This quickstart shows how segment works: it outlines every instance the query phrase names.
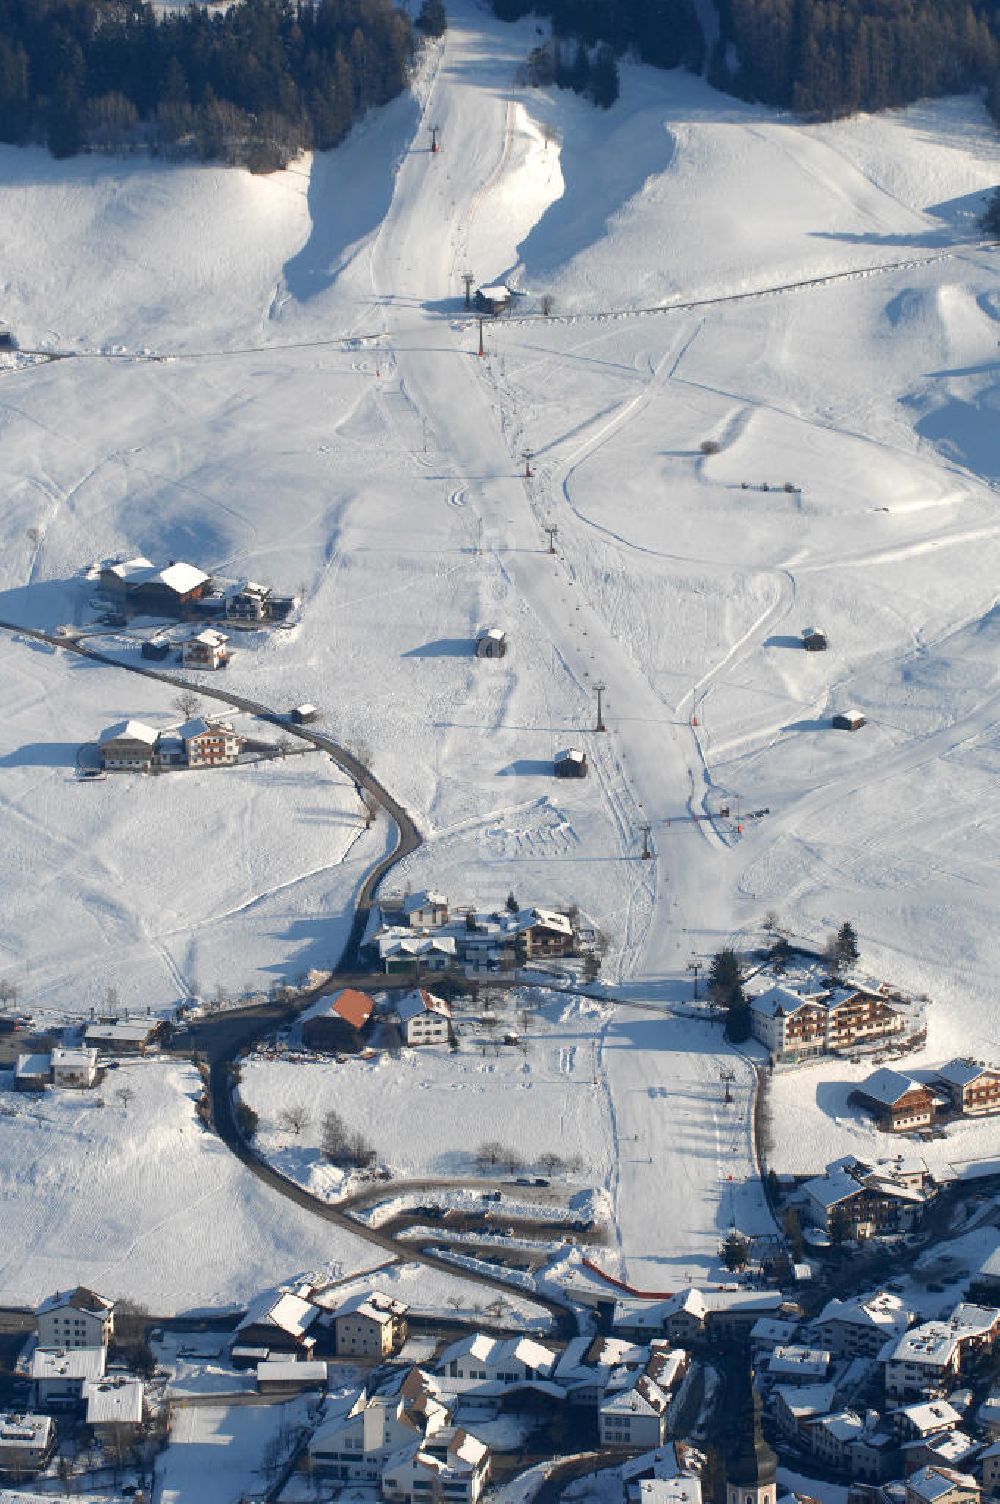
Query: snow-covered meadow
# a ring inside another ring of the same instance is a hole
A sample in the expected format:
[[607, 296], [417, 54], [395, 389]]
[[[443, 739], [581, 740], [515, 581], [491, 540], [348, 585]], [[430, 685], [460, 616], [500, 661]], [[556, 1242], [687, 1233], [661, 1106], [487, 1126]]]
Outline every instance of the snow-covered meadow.
[[0, 1090], [0, 1200], [4, 1208], [4, 1235], [0, 1258], [0, 1303], [33, 1305], [54, 1291], [83, 1283], [112, 1297], [126, 1296], [143, 1302], [154, 1314], [166, 1315], [227, 1305], [237, 1308], [262, 1289], [303, 1271], [330, 1272], [371, 1267], [379, 1262], [377, 1251], [345, 1232], [320, 1221], [261, 1185], [196, 1118], [194, 1104], [203, 1087], [198, 1073], [186, 1064], [145, 1061], [123, 1064], [92, 1091], [50, 1091], [39, 1097]]
[[[446, 41], [425, 55], [411, 93], [365, 123], [342, 149], [265, 180], [212, 170], [0, 151], [0, 312], [26, 347], [79, 350], [79, 357], [0, 373], [0, 436], [5, 462], [0, 620], [51, 626], [86, 614], [80, 569], [118, 548], [262, 579], [305, 600], [293, 631], [254, 635], [238, 647], [225, 684], [276, 707], [311, 699], [413, 812], [428, 841], [392, 881], [443, 886], [457, 902], [578, 903], [610, 936], [609, 970], [636, 1003], [681, 992], [688, 962], [776, 910], [794, 931], [816, 939], [846, 916], [858, 926], [865, 967], [930, 998], [928, 1051], [995, 1049], [998, 819], [997, 252], [979, 244], [975, 214], [1000, 173], [1000, 139], [974, 98], [810, 128], [718, 95], [698, 79], [625, 66], [621, 101], [605, 116], [568, 95], [512, 87], [535, 25], [505, 27], [456, 0]], [[330, 958], [383, 829], [349, 848], [349, 794], [310, 757], [258, 773], [75, 786], [65, 750], [127, 709], [153, 716], [170, 702], [145, 682], [9, 641], [0, 653], [7, 716], [0, 793], [16, 856], [7, 867], [0, 962], [26, 1001], [84, 1013], [111, 980], [137, 1006], [165, 1006], [195, 981], [258, 982]], [[705, 1027], [622, 1006], [579, 1027], [598, 1042], [598, 1091], [569, 1129], [612, 1192], [623, 1269], [650, 1285], [709, 1268], [726, 1215], [752, 1229], [767, 1218], [753, 1182], [748, 1110], [722, 1114], [718, 1077], [734, 1058]], [[484, 360], [460, 300], [465, 265], [484, 283], [508, 275], [527, 295], [511, 319], [488, 325]], [[397, 1062], [357, 1069], [352, 1083], [392, 1086], [401, 1121], [424, 1111], [435, 1070]], [[457, 1143], [476, 1095], [443, 1067], [432, 1101]], [[589, 751], [592, 776], [572, 788], [552, 781], [552, 752], [575, 743]], [[492, 623], [507, 629], [512, 651], [497, 663], [472, 658], [474, 631]], [[817, 1147], [830, 1117], [804, 1087], [795, 1122]], [[540, 1102], [539, 1135], [550, 1139], [563, 1085], [517, 1092]], [[869, 718], [856, 737], [830, 732], [829, 714], [854, 704]], [[829, 652], [807, 656], [796, 644], [809, 624], [828, 632]], [[715, 817], [721, 803], [768, 815], [740, 822]], [[609, 734], [590, 730], [602, 681]], [[556, 317], [523, 319], [551, 291]], [[444, 152], [427, 151], [428, 124], [441, 125]], [[558, 526], [558, 555], [547, 554], [543, 523]], [[425, 1153], [447, 1156], [447, 1131]]]

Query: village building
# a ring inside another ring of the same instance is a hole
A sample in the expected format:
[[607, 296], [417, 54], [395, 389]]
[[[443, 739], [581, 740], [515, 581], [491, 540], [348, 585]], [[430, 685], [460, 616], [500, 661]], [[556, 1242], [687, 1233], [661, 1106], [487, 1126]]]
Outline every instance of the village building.
[[107, 770], [124, 771], [148, 771], [152, 764], [159, 732], [143, 722], [131, 718], [116, 723], [101, 732], [99, 738], [99, 750], [102, 767]]
[[520, 956], [524, 961], [541, 957], [566, 956], [572, 953], [575, 943], [572, 923], [568, 915], [552, 910], [533, 908], [517, 913], [516, 918], [516, 944]]
[[399, 904], [398, 913], [402, 923], [412, 929], [421, 930], [435, 929], [448, 923], [449, 915], [449, 907], [447, 897], [438, 893], [424, 890], [419, 892], [405, 895]]
[[980, 1116], [1000, 1112], [1000, 1068], [967, 1058], [955, 1058], [934, 1073], [936, 1083], [948, 1097], [952, 1111], [963, 1116]]
[[333, 996], [319, 999], [302, 1015], [301, 1023], [303, 1043], [309, 1048], [332, 1053], [355, 1053], [363, 1047], [365, 1030], [373, 1011], [373, 1001], [367, 993], [348, 987]]
[[661, 1446], [667, 1438], [674, 1409], [674, 1401], [689, 1367], [689, 1354], [683, 1349], [670, 1347], [665, 1343], [653, 1343], [648, 1360], [641, 1374], [617, 1388], [610, 1388], [598, 1405], [599, 1438], [601, 1446], [651, 1449]]
[[389, 1462], [382, 1475], [382, 1493], [384, 1498], [397, 1504], [424, 1504], [431, 1499], [447, 1500], [449, 1504], [477, 1504], [489, 1481], [491, 1458], [488, 1446], [463, 1428], [445, 1426], [412, 1443]]
[[555, 754], [553, 762], [553, 770], [556, 777], [563, 778], [582, 778], [587, 776], [588, 770], [588, 761], [586, 753], [582, 749], [568, 748]]
[[364, 1390], [354, 1395], [338, 1396], [328, 1403], [326, 1415], [310, 1440], [308, 1448], [311, 1463], [319, 1471], [340, 1481], [372, 1483], [380, 1480], [384, 1465], [404, 1448], [432, 1436], [448, 1424], [450, 1417], [447, 1406], [439, 1401], [432, 1381], [421, 1370], [414, 1368], [405, 1375], [398, 1388], [390, 1392], [370, 1395]]
[[882, 1067], [866, 1079], [851, 1095], [872, 1114], [879, 1129], [885, 1132], [910, 1132], [930, 1126], [933, 1121], [935, 1109], [934, 1093], [929, 1087], [887, 1067]]
[[769, 1049], [772, 1061], [799, 1060], [818, 1054], [850, 1051], [902, 1035], [912, 1026], [907, 1010], [879, 991], [850, 986], [811, 988], [801, 991], [782, 983], [751, 999], [750, 1005], [752, 1034]]
[[264, 621], [270, 617], [270, 587], [248, 580], [229, 598], [227, 613], [231, 618], [258, 621]]
[[286, 1291], [262, 1296], [252, 1304], [237, 1328], [237, 1345], [267, 1347], [270, 1352], [289, 1353], [300, 1352], [310, 1355], [316, 1340], [312, 1330], [322, 1311], [305, 1294]]
[[34, 1052], [18, 1055], [15, 1066], [13, 1086], [16, 1091], [29, 1092], [45, 1091], [52, 1081], [52, 1067], [51, 1054]]
[[766, 1362], [767, 1380], [787, 1385], [794, 1384], [809, 1385], [821, 1382], [828, 1374], [831, 1364], [831, 1354], [828, 1350], [784, 1343], [773, 1348]]
[[477, 637], [475, 647], [475, 657], [480, 658], [503, 658], [507, 652], [507, 640], [505, 632], [501, 629], [496, 627], [491, 627], [482, 630]]
[[772, 1392], [771, 1398], [776, 1426], [781, 1436], [808, 1451], [811, 1447], [811, 1427], [814, 1422], [832, 1412], [836, 1396], [836, 1387], [831, 1381], [819, 1385], [805, 1386], [778, 1385]]
[[0, 1473], [16, 1479], [36, 1473], [45, 1467], [54, 1449], [56, 1438], [55, 1424], [51, 1416], [31, 1413], [2, 1412], [0, 1416]]
[[843, 1299], [833, 1298], [825, 1305], [816, 1321], [816, 1330], [819, 1342], [835, 1356], [848, 1358], [863, 1357], [876, 1358], [890, 1339], [898, 1339], [909, 1327], [911, 1316], [902, 1299], [892, 1292], [878, 1291], [871, 1295]]
[[805, 1214], [809, 1221], [826, 1233], [861, 1240], [908, 1231], [918, 1224], [934, 1192], [929, 1183], [921, 1190], [911, 1183], [912, 1178], [905, 1170], [899, 1172], [896, 1161], [886, 1160], [872, 1164], [848, 1156], [828, 1166], [825, 1174], [807, 1181], [802, 1188]]
[[406, 929], [394, 929], [377, 934], [372, 942], [382, 968], [386, 975], [406, 975], [422, 971], [443, 972], [454, 966], [458, 958], [457, 940], [453, 935], [431, 934], [416, 934]]
[[53, 1085], [62, 1088], [90, 1088], [95, 1084], [97, 1073], [97, 1050], [92, 1048], [53, 1048], [51, 1055]]
[[162, 1024], [154, 1020], [143, 1022], [125, 1020], [90, 1024], [85, 1030], [84, 1043], [89, 1048], [115, 1055], [142, 1055], [149, 1045], [155, 1042], [162, 1029]]
[[890, 1412], [887, 1419], [901, 1444], [913, 1441], [923, 1441], [952, 1430], [961, 1424], [961, 1416], [946, 1398], [917, 1402], [899, 1408]]
[[81, 1285], [72, 1290], [58, 1293], [46, 1299], [38, 1308], [36, 1315], [36, 1329], [39, 1348], [59, 1349], [107, 1347], [114, 1334], [114, 1302]]
[[438, 1366], [444, 1382], [449, 1378], [490, 1383], [520, 1384], [530, 1380], [551, 1378], [558, 1358], [552, 1350], [528, 1337], [501, 1339], [477, 1333], [460, 1339], [441, 1354]]
[[408, 1330], [408, 1306], [383, 1292], [361, 1292], [345, 1301], [336, 1311], [334, 1319], [337, 1356], [383, 1359], [399, 1349], [405, 1343]]
[[404, 1042], [411, 1047], [434, 1044], [447, 1044], [451, 1036], [451, 1009], [447, 1003], [426, 990], [418, 988], [404, 994], [396, 999], [395, 1008]]
[[105, 1444], [113, 1441], [118, 1445], [127, 1433], [138, 1434], [146, 1417], [144, 1385], [139, 1379], [123, 1374], [115, 1374], [85, 1383], [83, 1397], [86, 1404], [86, 1424], [92, 1428], [97, 1439]]
[[981, 1445], [958, 1426], [947, 1431], [938, 1432], [928, 1437], [915, 1439], [905, 1444], [902, 1450], [904, 1472], [909, 1473], [921, 1467], [929, 1465], [961, 1469], [970, 1467], [982, 1449]]
[[889, 1401], [903, 1401], [946, 1396], [958, 1375], [973, 1356], [983, 1352], [992, 1352], [1000, 1327], [1000, 1310], [965, 1303], [956, 1306], [949, 1319], [923, 1323], [904, 1333], [893, 1346], [887, 1348], [882, 1356], [886, 1396]]
[[277, 1397], [291, 1397], [309, 1390], [327, 1388], [328, 1368], [325, 1361], [315, 1360], [299, 1360], [293, 1357], [280, 1358], [266, 1358], [258, 1361], [255, 1368], [257, 1387], [259, 1394]]
[[978, 1462], [978, 1466], [983, 1490], [989, 1496], [1000, 1494], [1000, 1442], [996, 1442], [981, 1452]]
[[180, 726], [176, 734], [183, 744], [185, 761], [190, 768], [236, 764], [247, 739], [235, 732], [232, 726], [222, 721], [209, 720], [203, 717], [194, 717]]
[[214, 628], [209, 627], [185, 639], [182, 646], [182, 666], [200, 669], [215, 670], [225, 666], [229, 659], [228, 639], [226, 635]]
[[30, 1374], [36, 1403], [41, 1409], [56, 1408], [72, 1408], [82, 1403], [86, 1384], [103, 1379], [106, 1365], [106, 1346], [50, 1347], [37, 1346], [31, 1356]]
[[141, 555], [127, 560], [107, 563], [100, 570], [99, 589], [117, 604], [137, 614], [160, 616], [180, 616], [189, 607], [206, 595], [211, 585], [211, 578], [195, 566], [174, 560], [162, 569]]
[[950, 1468], [929, 1466], [920, 1469], [906, 1480], [905, 1493], [905, 1504], [978, 1504], [981, 1497], [979, 1486], [973, 1476]]

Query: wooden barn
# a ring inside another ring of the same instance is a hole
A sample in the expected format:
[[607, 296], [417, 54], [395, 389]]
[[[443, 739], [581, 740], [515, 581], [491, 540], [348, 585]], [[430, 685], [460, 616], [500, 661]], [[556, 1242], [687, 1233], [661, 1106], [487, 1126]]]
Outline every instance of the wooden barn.
[[497, 627], [490, 627], [482, 630], [477, 637], [475, 649], [475, 653], [478, 658], [501, 658], [506, 655], [508, 646], [505, 632]]
[[208, 592], [211, 585], [211, 578], [196, 566], [172, 560], [165, 568], [160, 568], [142, 555], [131, 559], [104, 564], [100, 571], [100, 588], [103, 593], [133, 613], [157, 616], [179, 616]]
[[802, 646], [807, 651], [825, 651], [828, 646], [828, 639], [824, 632], [814, 627], [810, 627], [803, 630], [802, 635]]
[[833, 728], [853, 732], [862, 728], [866, 723], [866, 718], [861, 712], [854, 710], [847, 710], [833, 715], [831, 724]]
[[304, 1044], [309, 1048], [336, 1053], [355, 1053], [363, 1047], [363, 1032], [373, 1010], [373, 1000], [365, 993], [348, 987], [330, 998], [324, 998], [307, 1011], [302, 1020], [302, 1035]]

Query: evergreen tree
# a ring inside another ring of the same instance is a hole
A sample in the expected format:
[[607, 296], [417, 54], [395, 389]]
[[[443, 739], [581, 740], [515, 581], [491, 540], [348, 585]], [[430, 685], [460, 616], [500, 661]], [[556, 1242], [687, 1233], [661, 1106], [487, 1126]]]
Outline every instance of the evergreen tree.
[[417, 29], [426, 36], [439, 37], [443, 35], [447, 28], [447, 19], [445, 7], [441, 0], [423, 0], [416, 24]]
[[594, 104], [601, 108], [610, 108], [619, 97], [620, 85], [618, 67], [613, 51], [607, 44], [600, 44], [590, 69], [589, 94]]
[[749, 1244], [747, 1240], [736, 1228], [732, 1228], [726, 1238], [722, 1252], [723, 1261], [727, 1269], [734, 1272], [745, 1267], [749, 1260]]
[[726, 947], [713, 955], [709, 973], [709, 995], [713, 1002], [728, 1009], [743, 1003], [742, 980], [742, 972], [737, 955], [731, 947]]
[[857, 963], [860, 954], [856, 932], [849, 921], [845, 921], [837, 932], [835, 944], [836, 956], [841, 967], [848, 967]]
[[987, 206], [981, 220], [981, 224], [984, 234], [995, 239], [1000, 239], [1000, 186], [993, 191], [988, 201]]

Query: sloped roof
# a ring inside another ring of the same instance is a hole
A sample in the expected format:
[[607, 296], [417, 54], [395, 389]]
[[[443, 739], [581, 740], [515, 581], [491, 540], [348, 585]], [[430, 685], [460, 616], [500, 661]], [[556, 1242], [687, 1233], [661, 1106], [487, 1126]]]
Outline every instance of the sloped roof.
[[194, 566], [183, 562], [175, 562], [159, 571], [158, 580], [171, 589], [179, 593], [185, 593], [207, 582], [209, 577], [206, 573]]
[[916, 1089], [925, 1089], [922, 1084], [888, 1067], [882, 1067], [860, 1084], [858, 1090], [862, 1095], [891, 1108], [909, 1092]]
[[451, 1010], [445, 1002], [424, 989], [414, 989], [399, 998], [395, 1006], [401, 1023], [405, 1023], [425, 1013], [435, 1013], [446, 1018], [451, 1017]]
[[101, 732], [99, 738], [99, 743], [103, 745], [113, 740], [124, 739], [139, 741], [151, 747], [155, 745], [159, 733], [149, 725], [136, 719], [127, 719], [115, 723]]
[[369, 1018], [373, 1008], [373, 1000], [366, 994], [358, 990], [347, 988], [338, 993], [333, 999], [331, 1004], [332, 1010], [356, 1029], [360, 1029]]
[[84, 1286], [78, 1286], [71, 1290], [57, 1293], [45, 1299], [38, 1307], [39, 1314], [59, 1309], [71, 1308], [103, 1316], [114, 1309], [114, 1301], [100, 1295]]
[[937, 1077], [951, 1085], [963, 1087], [976, 1081], [985, 1074], [996, 1074], [996, 1068], [987, 1066], [979, 1062], [965, 1058], [955, 1058], [938, 1069], [935, 1073]]

